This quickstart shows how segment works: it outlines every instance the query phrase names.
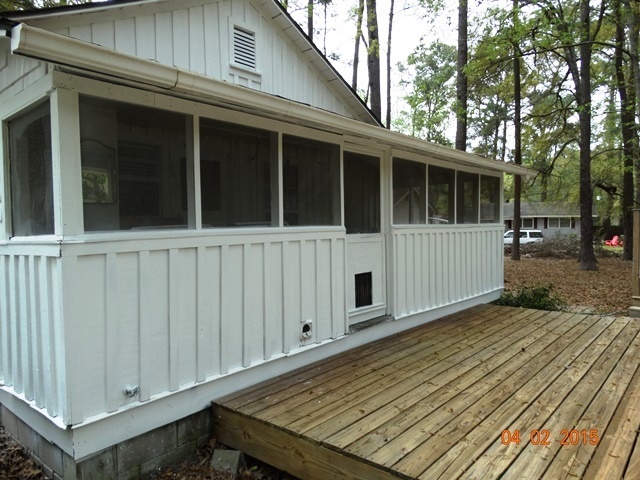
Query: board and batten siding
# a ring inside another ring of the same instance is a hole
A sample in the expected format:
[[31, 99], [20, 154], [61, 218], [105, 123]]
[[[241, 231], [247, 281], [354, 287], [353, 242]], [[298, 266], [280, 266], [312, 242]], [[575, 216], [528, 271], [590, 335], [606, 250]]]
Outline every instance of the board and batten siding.
[[[68, 377], [72, 407], [72, 423], [76, 424], [92, 416], [116, 411], [130, 403], [141, 402], [283, 356], [306, 346], [342, 336], [347, 332], [345, 289], [345, 240], [343, 232], [325, 233], [289, 233], [253, 235], [210, 235], [202, 238], [162, 239], [62, 245], [67, 270], [65, 327], [76, 337], [68, 344], [69, 369]], [[312, 321], [311, 337], [302, 339], [302, 323]], [[128, 398], [123, 391], [139, 386], [139, 394]]]
[[[167, 9], [166, 5], [141, 5], [136, 8], [119, 9], [70, 17], [76, 24], [62, 26], [59, 20], [45, 18], [28, 22], [35, 26], [132, 55], [189, 70], [206, 76], [251, 88], [354, 118], [354, 114], [343, 103], [318, 70], [330, 68], [325, 65], [315, 65], [301, 55], [298, 49], [269, 18], [264, 16], [251, 0], [212, 0], [202, 5], [192, 1], [182, 9]], [[234, 25], [255, 32], [257, 67], [255, 71], [232, 64], [232, 32]]]
[[392, 236], [393, 241], [395, 314], [397, 318], [455, 303], [503, 288], [503, 225], [494, 225], [464, 226], [448, 228], [410, 227], [394, 228]]
[[65, 344], [62, 311], [62, 268], [57, 246], [49, 248], [22, 246], [4, 247], [0, 257], [0, 291], [3, 297], [0, 303], [0, 385], [10, 390], [50, 416], [63, 418], [67, 417], [66, 388]]

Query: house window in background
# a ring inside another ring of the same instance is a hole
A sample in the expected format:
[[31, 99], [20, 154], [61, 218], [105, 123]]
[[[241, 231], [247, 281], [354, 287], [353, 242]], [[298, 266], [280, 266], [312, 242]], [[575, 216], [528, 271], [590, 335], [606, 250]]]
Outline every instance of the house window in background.
[[428, 224], [451, 224], [455, 223], [455, 213], [454, 209], [455, 201], [455, 170], [429, 165], [428, 170]]
[[271, 212], [272, 200], [271, 176], [272, 163], [276, 162], [275, 154], [272, 149], [277, 143], [270, 132], [206, 119], [202, 118], [200, 125], [200, 173], [202, 220], [203, 227], [244, 226], [272, 226]]
[[565, 228], [571, 228], [571, 219], [567, 217], [549, 217], [548, 220], [548, 229]]
[[80, 120], [82, 179], [85, 231], [101, 231], [134, 229], [186, 227], [188, 222], [186, 182], [186, 151], [185, 116], [161, 110], [87, 97], [80, 97]]
[[534, 219], [532, 218], [522, 218], [521, 221], [521, 228], [524, 229], [531, 229], [535, 228], [534, 225]]
[[479, 217], [479, 211], [478, 204], [479, 198], [478, 194], [479, 182], [479, 175], [462, 171], [458, 171], [456, 180], [457, 192], [456, 190], [457, 200], [456, 206], [457, 212], [456, 223], [465, 224], [478, 223]]
[[480, 178], [480, 223], [498, 223], [500, 219], [501, 198], [500, 191], [500, 178], [496, 177], [481, 175]]
[[393, 224], [422, 224], [426, 223], [426, 200], [425, 196], [426, 178], [426, 164], [401, 159], [393, 158]]
[[51, 132], [50, 104], [46, 102], [13, 120], [8, 123], [11, 182], [12, 232], [13, 236], [25, 236], [51, 234], [54, 232]]
[[284, 225], [290, 225], [309, 226], [314, 225], [341, 225], [340, 174], [340, 147], [336, 145], [287, 135], [283, 135], [283, 193]]

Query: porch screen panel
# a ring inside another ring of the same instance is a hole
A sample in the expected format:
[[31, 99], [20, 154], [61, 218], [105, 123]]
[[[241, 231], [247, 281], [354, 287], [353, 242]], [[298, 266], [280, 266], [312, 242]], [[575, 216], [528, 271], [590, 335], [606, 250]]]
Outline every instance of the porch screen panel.
[[272, 201], [271, 172], [273, 159], [272, 136], [271, 132], [211, 120], [202, 118], [200, 125], [200, 158], [202, 221], [204, 227], [271, 226], [271, 209]]
[[80, 106], [82, 177], [85, 231], [98, 231], [161, 228], [186, 228], [188, 218], [186, 168], [186, 116], [171, 112], [81, 96]]
[[52, 167], [51, 135], [50, 106], [47, 102], [8, 123], [10, 164], [12, 220], [13, 236], [26, 236], [48, 234], [54, 234]]
[[426, 223], [426, 200], [425, 196], [426, 184], [426, 165], [421, 163], [401, 159], [393, 158], [393, 224], [422, 224]]
[[431, 165], [428, 168], [428, 223], [433, 224], [451, 224], [455, 223], [455, 213], [454, 209], [455, 201], [455, 170]]
[[348, 234], [365, 233], [380, 233], [380, 163], [379, 158], [347, 152], [344, 155], [344, 194], [345, 226]]
[[480, 180], [480, 205], [481, 223], [498, 223], [500, 220], [500, 208], [501, 204], [500, 187], [500, 178], [496, 177], [481, 175]]
[[284, 225], [340, 225], [340, 175], [339, 146], [327, 143], [287, 135], [283, 137], [283, 173]]
[[479, 217], [479, 210], [478, 206], [479, 198], [478, 194], [479, 184], [479, 175], [461, 171], [457, 171], [457, 181], [456, 179], [457, 188], [456, 192], [457, 196], [457, 201], [456, 206], [457, 211], [456, 222], [462, 224], [478, 223]]

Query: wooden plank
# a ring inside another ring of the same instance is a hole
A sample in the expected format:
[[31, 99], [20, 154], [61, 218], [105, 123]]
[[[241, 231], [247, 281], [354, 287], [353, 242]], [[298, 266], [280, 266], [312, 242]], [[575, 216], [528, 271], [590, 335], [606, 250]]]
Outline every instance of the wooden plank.
[[[349, 413], [356, 417], [354, 422], [342, 430], [329, 437], [325, 441], [340, 448], [350, 447], [353, 452], [359, 451], [364, 456], [368, 455], [388, 441], [389, 437], [380, 430], [384, 424], [397, 425], [401, 417], [405, 417], [410, 408], [420, 403], [434, 405], [443, 404], [473, 385], [478, 379], [495, 369], [504, 376], [508, 376], [508, 370], [515, 370], [521, 362], [526, 361], [526, 356], [520, 356], [513, 360], [514, 354], [526, 350], [529, 355], [534, 356], [560, 335], [574, 326], [580, 317], [575, 316], [568, 319], [560, 315], [552, 318], [551, 323], [547, 316], [532, 322], [533, 333], [522, 338], [500, 352], [496, 352], [488, 359], [463, 373], [455, 369], [449, 369], [428, 381], [429, 388], [417, 388], [404, 394], [400, 399], [387, 403], [381, 408], [376, 408], [376, 402], [364, 402], [357, 405], [357, 411]], [[368, 450], [357, 450], [361, 447], [367, 446]], [[376, 400], [387, 395], [383, 393]]]
[[340, 374], [350, 368], [364, 367], [368, 362], [386, 355], [393, 351], [405, 349], [421, 341], [425, 337], [449, 331], [463, 331], [473, 324], [491, 320], [493, 314], [501, 308], [493, 306], [488, 308], [480, 308], [476, 310], [461, 312], [410, 330], [401, 334], [376, 341], [345, 353], [333, 356], [328, 359], [300, 368], [288, 373], [220, 399], [216, 402], [234, 409], [244, 408], [244, 413], [252, 413], [244, 407], [251, 403], [268, 397], [280, 391], [294, 392], [291, 388], [295, 384], [311, 380], [315, 383]]
[[[496, 445], [468, 471], [464, 478], [472, 478], [472, 471], [482, 466], [484, 458], [491, 459], [491, 472], [503, 472], [507, 475], [517, 472], [520, 478], [540, 478], [560, 447], [558, 436], [563, 428], [571, 429], [586, 406], [620, 357], [618, 351], [630, 343], [628, 332], [615, 338], [624, 322], [619, 320], [611, 323], [600, 339], [590, 346], [587, 353], [576, 359], [572, 366], [579, 369], [581, 364], [589, 365], [589, 372], [581, 379], [570, 380], [567, 385], [573, 389], [568, 395], [565, 394], [566, 388], [560, 383], [541, 397], [528, 417], [521, 416], [518, 421], [510, 426], [510, 430], [518, 428], [525, 432], [535, 429], [540, 430], [547, 429], [553, 437], [549, 446], [528, 444], [528, 434], [521, 445]], [[600, 354], [603, 345], [607, 348], [601, 356]], [[599, 323], [609, 321], [605, 317]], [[600, 355], [594, 363], [595, 355]]]
[[[559, 370], [559, 376], [539, 399], [540, 385], [539, 378], [534, 378], [511, 396], [502, 406], [483, 421], [428, 469], [422, 476], [426, 478], [457, 478], [476, 463], [482, 464], [482, 467], [473, 467], [474, 475], [479, 475], [483, 472], [492, 471], [491, 476], [500, 475], [500, 469], [492, 470], [488, 458], [500, 457], [505, 448], [499, 440], [500, 433], [507, 428], [512, 432], [517, 428], [528, 440], [531, 429], [536, 428], [546, 417], [539, 419], [540, 415], [546, 415], [562, 402], [567, 393], [595, 361], [598, 350], [587, 348], [581, 354], [582, 358], [574, 360], [579, 368]], [[492, 444], [494, 452], [485, 453]], [[591, 360], [591, 363], [584, 363], [583, 359]], [[600, 349], [604, 349], [604, 344], [600, 343]], [[478, 463], [475, 461], [484, 454]]]
[[[400, 374], [386, 376], [381, 383], [369, 385], [367, 394], [355, 391], [348, 401], [342, 401], [339, 406], [329, 406], [327, 401], [323, 401], [325, 414], [316, 415], [312, 414], [305, 415], [304, 419], [286, 426], [320, 441], [344, 429], [351, 430], [350, 425], [359, 418], [366, 417], [375, 423], [382, 416], [378, 409], [389, 404], [392, 410], [387, 409], [387, 413], [402, 416], [401, 409], [410, 407], [429, 394], [452, 382], [450, 393], [460, 392], [459, 378], [465, 376], [471, 376], [470, 386], [479, 378], [484, 377], [491, 368], [487, 363], [498, 360], [502, 363], [521, 351], [524, 345], [530, 345], [529, 339], [536, 330], [540, 333], [549, 321], [541, 311], [522, 320], [526, 324], [524, 328], [519, 328], [509, 335], [506, 329], [502, 331], [495, 337], [466, 348], [449, 357], [438, 356], [433, 363], [426, 361], [426, 357], [419, 357], [409, 366], [397, 365]], [[524, 336], [524, 342], [518, 349], [513, 346]], [[507, 349], [506, 357], [497, 353]], [[368, 426], [370, 432], [375, 429], [372, 424]], [[302, 423], [306, 428], [299, 428]], [[315, 421], [308, 420], [315, 417]]]
[[624, 477], [626, 479], [630, 479], [637, 478], [638, 474], [640, 471], [640, 442], [638, 439], [637, 435], [635, 445], [627, 466]]
[[[439, 405], [437, 410], [430, 414], [429, 410], [422, 412], [426, 405], [431, 405], [432, 400], [427, 397], [417, 404], [411, 411], [405, 412], [403, 418], [391, 421], [384, 428], [379, 428], [375, 431], [384, 435], [382, 444], [379, 437], [374, 443], [368, 439], [358, 442], [361, 455], [366, 455], [374, 461], [394, 463], [432, 436], [437, 430], [438, 425], [444, 426], [451, 418], [456, 418], [457, 412], [461, 413], [474, 402], [482, 399], [485, 394], [501, 384], [505, 378], [513, 379], [515, 374], [521, 375], [522, 363], [513, 359], [501, 369], [484, 378], [480, 384], [471, 386], [458, 397], [454, 397], [446, 403]], [[569, 333], [562, 336], [558, 335], [550, 335], [552, 342], [547, 343], [543, 341], [542, 346], [546, 349], [564, 347], [591, 325], [587, 323], [579, 323]], [[530, 347], [520, 354], [527, 361], [526, 370], [536, 367], [541, 368], [548, 362], [535, 347]], [[356, 447], [356, 443], [350, 449]]]
[[221, 442], [298, 477], [307, 480], [325, 480], [329, 478], [348, 478], [354, 480], [387, 480], [398, 479], [396, 475], [324, 447], [302, 438], [292, 435], [253, 419], [217, 405], [214, 409], [214, 437]]
[[[424, 419], [391, 442], [370, 458], [377, 463], [393, 466], [394, 470], [416, 478], [467, 434], [479, 423], [497, 409], [516, 391], [524, 384], [535, 378], [539, 381], [537, 388], [544, 390], [562, 371], [561, 367], [575, 355], [587, 349], [599, 331], [596, 327], [595, 332], [582, 337], [588, 341], [579, 341], [570, 334], [563, 336], [521, 368], [480, 396], [469, 400], [470, 406], [462, 405], [458, 411], [446, 405]], [[486, 380], [473, 391], [481, 390]]]
[[[625, 468], [634, 446], [640, 427], [640, 370], [636, 364], [636, 372], [627, 389], [624, 396], [609, 425], [602, 436], [597, 449], [584, 475], [584, 480], [599, 480], [603, 478], [618, 479], [625, 477]], [[640, 471], [637, 468], [629, 471]]]
[[[505, 336], [535, 311], [522, 311], [511, 318], [506, 317], [499, 322], [472, 335], [461, 332], [457, 335], [436, 335], [411, 347], [402, 349], [375, 361], [366, 362], [364, 368], [347, 368], [347, 371], [338, 376], [334, 375], [322, 384], [304, 385], [299, 393], [287, 392], [286, 399], [273, 402], [259, 412], [253, 411], [258, 417], [283, 425], [287, 425], [303, 416], [316, 416], [326, 412], [317, 410], [316, 403], [321, 402], [325, 405], [331, 405], [340, 399], [343, 406], [348, 394], [370, 395], [384, 384], [388, 385], [394, 381], [395, 373], [419, 361], [418, 369], [423, 369], [461, 351], [461, 355], [471, 355], [469, 347], [477, 342], [484, 345], [493, 342], [492, 335]], [[417, 359], [414, 355], [419, 352], [433, 348], [428, 357], [421, 356]], [[309, 411], [292, 409], [297, 407], [305, 403]], [[373, 384], [379, 379], [383, 384]], [[313, 390], [313, 398], [308, 394]], [[366, 391], [360, 392], [366, 386]]]
[[[602, 386], [597, 392], [593, 400], [575, 425], [562, 427], [568, 429], [572, 428], [580, 432], [595, 432], [599, 437], [603, 435], [628, 385], [637, 369], [640, 356], [640, 339], [637, 335], [638, 329], [636, 324], [630, 323], [628, 327], [635, 332], [634, 340], [617, 364]], [[578, 444], [575, 446], [575, 438], [570, 438], [570, 445], [562, 447], [545, 473], [545, 478], [551, 479], [572, 478], [582, 478], [589, 463], [596, 449], [596, 445], [586, 441], [590, 437], [578, 436]], [[606, 472], [606, 478], [612, 478], [610, 472]]]

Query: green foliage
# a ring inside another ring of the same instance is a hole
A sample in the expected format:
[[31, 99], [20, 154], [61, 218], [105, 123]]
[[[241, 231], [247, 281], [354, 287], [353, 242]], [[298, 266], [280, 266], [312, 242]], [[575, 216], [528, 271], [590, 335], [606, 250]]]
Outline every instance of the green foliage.
[[495, 303], [498, 305], [537, 309], [540, 310], [559, 311], [564, 310], [567, 306], [566, 302], [559, 298], [551, 295], [552, 285], [540, 285], [532, 287], [524, 287], [515, 292], [505, 291]]
[[433, 142], [451, 146], [450, 140], [446, 138], [445, 131], [452, 113], [451, 108], [452, 100], [455, 96], [454, 89], [454, 80], [456, 69], [456, 51], [455, 47], [437, 41], [427, 46], [420, 44], [408, 58], [407, 66], [399, 65], [399, 69], [405, 78], [401, 83], [410, 89], [410, 93], [405, 98], [410, 110], [401, 112], [396, 127], [408, 134]]

